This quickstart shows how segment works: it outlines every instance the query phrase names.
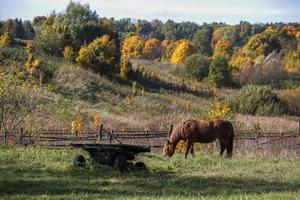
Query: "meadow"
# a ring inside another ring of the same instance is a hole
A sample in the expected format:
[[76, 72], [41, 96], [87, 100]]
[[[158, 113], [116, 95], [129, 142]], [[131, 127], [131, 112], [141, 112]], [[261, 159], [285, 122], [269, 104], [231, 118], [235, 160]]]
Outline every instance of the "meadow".
[[290, 154], [273, 156], [251, 155], [235, 155], [232, 159], [222, 158], [215, 154], [205, 154], [197, 153], [195, 158], [191, 157], [185, 160], [182, 154], [178, 154], [171, 158], [165, 158], [160, 154], [147, 154], [139, 156], [137, 160], [145, 162], [148, 167], [147, 171], [133, 171], [121, 173], [114, 169], [106, 166], [95, 166], [88, 163], [84, 168], [76, 168], [72, 166], [72, 159], [77, 154], [88, 155], [80, 150], [66, 149], [54, 149], [43, 147], [10, 147], [0, 146], [0, 199], [7, 199], [296, 199], [300, 198], [300, 179], [299, 170], [300, 160], [299, 156]]

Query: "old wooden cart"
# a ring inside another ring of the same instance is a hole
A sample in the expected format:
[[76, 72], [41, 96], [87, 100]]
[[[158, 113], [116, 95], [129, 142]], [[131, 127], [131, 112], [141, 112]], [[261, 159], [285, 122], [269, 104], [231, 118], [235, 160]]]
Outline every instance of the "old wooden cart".
[[[88, 152], [90, 156], [93, 163], [96, 164], [103, 164], [115, 167], [121, 171], [125, 171], [129, 168], [133, 166], [140, 169], [144, 169], [146, 168], [145, 164], [141, 162], [133, 163], [127, 161], [134, 161], [136, 154], [149, 152], [152, 150], [148, 147], [144, 146], [140, 146], [125, 144], [108, 144], [93, 143], [89, 144], [69, 144], [75, 148], [80, 148]], [[84, 156], [79, 155], [74, 158], [74, 161], [79, 162], [79, 165], [85, 162]]]

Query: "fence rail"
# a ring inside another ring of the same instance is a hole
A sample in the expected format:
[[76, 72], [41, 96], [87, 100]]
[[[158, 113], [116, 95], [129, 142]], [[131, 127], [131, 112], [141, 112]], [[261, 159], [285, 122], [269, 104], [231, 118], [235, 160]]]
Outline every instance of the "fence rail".
[[[72, 143], [101, 143], [114, 144], [118, 143], [127, 144], [145, 145], [150, 146], [153, 148], [161, 148], [173, 129], [171, 125], [169, 130], [122, 130], [104, 129], [104, 125], [101, 123], [99, 130], [95, 131], [90, 130], [84, 133], [78, 133], [77, 131], [73, 134], [67, 131], [57, 130], [48, 130], [40, 131], [40, 134], [33, 134], [24, 132], [22, 128], [18, 131], [15, 131], [8, 134], [0, 134], [0, 143], [6, 143], [14, 145], [23, 145], [36, 144], [54, 146], [66, 146]], [[252, 148], [260, 149], [271, 146], [283, 148], [300, 148], [300, 127], [299, 132], [295, 133], [282, 132], [278, 133], [269, 133], [265, 132], [249, 133], [237, 134], [234, 139], [237, 147], [246, 146]]]

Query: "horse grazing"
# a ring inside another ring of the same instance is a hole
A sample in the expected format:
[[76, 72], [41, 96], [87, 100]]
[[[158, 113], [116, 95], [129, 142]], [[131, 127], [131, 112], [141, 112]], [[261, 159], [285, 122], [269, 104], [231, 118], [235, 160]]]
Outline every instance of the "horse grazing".
[[174, 153], [176, 146], [179, 142], [179, 141], [183, 140], [187, 142], [185, 156], [186, 159], [190, 150], [194, 157], [194, 150], [193, 145], [195, 142], [204, 143], [210, 143], [219, 138], [220, 146], [221, 146], [220, 155], [222, 156], [226, 147], [227, 156], [231, 157], [233, 149], [233, 142], [234, 136], [233, 127], [232, 123], [226, 120], [197, 121], [192, 119], [189, 119], [183, 123], [176, 126], [176, 127], [172, 132], [164, 146], [163, 151], [164, 156], [171, 157]]

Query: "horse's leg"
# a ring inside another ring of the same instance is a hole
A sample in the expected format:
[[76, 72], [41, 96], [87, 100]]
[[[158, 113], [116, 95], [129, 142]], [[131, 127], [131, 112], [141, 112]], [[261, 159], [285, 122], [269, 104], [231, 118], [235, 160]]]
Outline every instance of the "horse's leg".
[[186, 160], [188, 153], [190, 150], [192, 146], [192, 139], [188, 138], [187, 141], [186, 150], [185, 157]]
[[226, 145], [227, 156], [230, 157], [232, 156], [233, 149], [233, 145], [234, 135], [233, 130], [230, 131], [232, 131], [230, 137], [229, 135], [228, 143]]
[[220, 140], [220, 149], [221, 147], [220, 152], [220, 156], [222, 156], [225, 150], [226, 146], [224, 143], [224, 140], [223, 142], [221, 138]]
[[192, 144], [191, 149], [191, 153], [193, 157], [195, 157], [194, 150], [194, 144]]

